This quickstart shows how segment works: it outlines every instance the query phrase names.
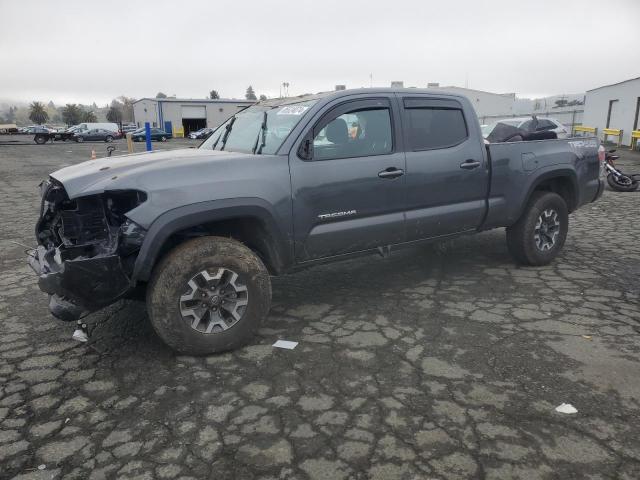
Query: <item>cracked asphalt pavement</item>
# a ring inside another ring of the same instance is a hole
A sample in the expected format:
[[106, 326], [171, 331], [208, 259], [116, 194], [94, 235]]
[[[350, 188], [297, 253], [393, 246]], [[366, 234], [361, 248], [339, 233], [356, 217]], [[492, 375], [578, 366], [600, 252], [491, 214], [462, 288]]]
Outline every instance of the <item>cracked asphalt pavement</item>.
[[[0, 145], [0, 478], [30, 479], [200, 479], [604, 479], [640, 479], [640, 234], [640, 192], [627, 194], [606, 191], [602, 199], [571, 216], [568, 239], [561, 257], [547, 268], [518, 268], [508, 255], [502, 230], [396, 252], [388, 258], [361, 257], [273, 279], [273, 310], [251, 345], [230, 353], [205, 357], [175, 356], [152, 332], [143, 303], [125, 300], [88, 318], [93, 331], [89, 345], [71, 341], [72, 326], [53, 319], [17, 242], [32, 246], [38, 201], [37, 183], [58, 167], [88, 159], [92, 148], [104, 156], [105, 144]], [[640, 171], [640, 156], [623, 152], [623, 168]], [[300, 342], [293, 351], [272, 348], [277, 338]], [[579, 413], [568, 415], [553, 410], [563, 402], [574, 404]], [[176, 139], [154, 148], [176, 148], [190, 143]]]

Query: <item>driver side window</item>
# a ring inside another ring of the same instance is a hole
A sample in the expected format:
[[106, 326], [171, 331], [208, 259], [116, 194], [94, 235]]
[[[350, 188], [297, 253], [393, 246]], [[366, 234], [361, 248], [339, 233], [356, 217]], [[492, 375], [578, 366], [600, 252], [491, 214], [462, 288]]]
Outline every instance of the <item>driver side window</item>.
[[316, 134], [313, 140], [313, 160], [321, 160], [360, 157], [387, 154], [391, 153], [393, 148], [391, 121], [389, 108], [383, 107], [374, 107], [354, 110], [340, 115], [333, 119]]

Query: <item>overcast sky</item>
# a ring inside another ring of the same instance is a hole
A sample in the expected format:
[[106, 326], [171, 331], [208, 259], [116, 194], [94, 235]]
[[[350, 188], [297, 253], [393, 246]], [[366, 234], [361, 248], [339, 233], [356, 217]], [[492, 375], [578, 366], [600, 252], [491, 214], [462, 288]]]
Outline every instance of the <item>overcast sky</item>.
[[148, 1], [126, 0], [122, 2], [98, 1], [0, 0], [0, 98], [104, 104], [120, 94], [135, 97], [154, 96], [159, 91], [180, 97], [202, 98], [213, 88], [223, 97], [243, 97], [249, 83], [259, 95], [278, 96], [281, 82], [290, 82], [290, 95], [328, 90], [341, 83], [349, 87], [388, 86], [391, 80], [402, 80], [406, 86], [425, 87], [429, 81], [496, 92], [513, 92], [526, 97], [582, 92], [591, 88], [640, 76], [640, 0], [571, 1], [385, 0], [318, 0]]

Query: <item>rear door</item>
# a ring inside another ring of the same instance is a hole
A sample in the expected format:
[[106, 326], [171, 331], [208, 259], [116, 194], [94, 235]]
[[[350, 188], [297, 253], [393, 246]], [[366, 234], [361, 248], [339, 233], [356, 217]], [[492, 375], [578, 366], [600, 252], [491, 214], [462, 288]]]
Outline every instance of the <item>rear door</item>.
[[406, 184], [407, 200], [406, 223], [408, 241], [434, 237], [473, 230], [481, 224], [485, 211], [485, 204], [488, 191], [489, 171], [478, 123], [470, 106], [464, 109], [461, 102], [453, 97], [439, 97], [400, 95], [407, 166]]
[[404, 183], [405, 161], [399, 130], [399, 114], [394, 99], [384, 95], [372, 95], [371, 98], [360, 98], [356, 100], [339, 100], [316, 115], [299, 144], [309, 146], [304, 154], [296, 146], [290, 154], [290, 167], [293, 197], [294, 242], [296, 261], [302, 262], [330, 256], [361, 251], [404, 241]]

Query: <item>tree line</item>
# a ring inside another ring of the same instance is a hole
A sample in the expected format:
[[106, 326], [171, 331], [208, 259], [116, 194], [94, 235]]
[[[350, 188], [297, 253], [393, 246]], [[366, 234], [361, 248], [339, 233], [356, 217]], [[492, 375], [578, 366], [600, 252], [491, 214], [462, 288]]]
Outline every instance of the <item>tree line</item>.
[[[96, 122], [104, 118], [108, 121], [120, 124], [134, 121], [133, 108], [134, 98], [122, 96], [112, 100], [110, 104], [102, 108], [98, 107], [94, 102], [91, 106], [71, 103], [58, 107], [51, 101], [46, 104], [39, 101], [34, 101], [27, 107], [10, 106], [8, 110], [0, 115], [0, 123], [16, 123], [25, 124], [29, 121], [35, 124], [42, 125], [47, 123], [73, 125], [84, 122]], [[267, 100], [267, 96], [262, 94], [258, 97], [250, 84], [245, 93], [246, 100]], [[217, 99], [221, 98], [217, 90], [210, 90], [209, 99]], [[164, 92], [158, 92], [155, 98], [169, 98]]]
[[[68, 125], [74, 125], [83, 122], [97, 122], [97, 118], [96, 113], [92, 110], [87, 110], [76, 104], [67, 104], [60, 109], [59, 116], [62, 121]], [[36, 124], [41, 125], [49, 122], [50, 116], [44, 104], [35, 100], [29, 107], [29, 119]]]
[[22, 125], [32, 123], [40, 125], [47, 124], [59, 124], [74, 125], [84, 122], [110, 121], [116, 123], [133, 122], [133, 104], [136, 99], [120, 96], [104, 107], [99, 107], [94, 103], [90, 105], [86, 105], [71, 103], [58, 107], [51, 100], [48, 104], [38, 101], [33, 101], [27, 106], [9, 106], [8, 110], [0, 114], [0, 123], [16, 123]]

